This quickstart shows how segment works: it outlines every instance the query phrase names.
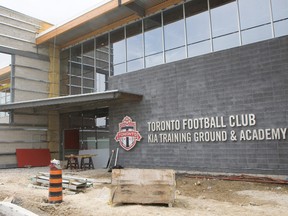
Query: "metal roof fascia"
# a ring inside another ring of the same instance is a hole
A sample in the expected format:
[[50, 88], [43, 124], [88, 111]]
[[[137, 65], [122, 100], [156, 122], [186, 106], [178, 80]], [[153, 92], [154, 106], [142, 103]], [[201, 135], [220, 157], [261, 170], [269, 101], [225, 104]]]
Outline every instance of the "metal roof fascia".
[[[50, 40], [58, 35], [70, 30], [85, 22], [89, 21], [89, 20], [102, 15], [114, 9], [116, 9], [119, 5], [118, 0], [108, 0], [104, 2], [101, 2], [101, 3], [100, 7], [99, 5], [95, 7], [91, 10], [91, 9], [83, 13], [79, 16], [74, 17], [67, 21], [58, 25], [52, 27], [42, 32], [38, 35], [36, 37], [36, 44], [38, 45]], [[130, 0], [128, 1], [132, 1], [134, 0]]]
[[83, 95], [78, 95], [66, 96], [51, 98], [40, 99], [28, 101], [17, 102], [9, 104], [4, 104], [0, 106], [0, 111], [7, 111], [16, 109], [33, 108], [37, 107], [48, 106], [66, 104], [71, 104], [73, 103], [95, 101], [100, 100], [115, 99], [119, 98], [122, 94], [129, 94], [135, 96], [142, 97], [142, 95], [127, 92], [116, 90], [110, 90], [112, 91], [107, 91], [99, 93], [91, 93]]

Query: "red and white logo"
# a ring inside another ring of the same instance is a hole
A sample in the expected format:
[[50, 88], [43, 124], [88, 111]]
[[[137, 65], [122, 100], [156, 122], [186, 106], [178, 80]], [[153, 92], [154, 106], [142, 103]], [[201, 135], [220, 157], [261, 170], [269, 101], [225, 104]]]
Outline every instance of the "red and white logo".
[[115, 139], [118, 143], [119, 141], [120, 146], [127, 151], [131, 150], [136, 144], [136, 142], [141, 140], [142, 136], [140, 134], [136, 129], [136, 122], [132, 122], [132, 120], [129, 116], [124, 117], [124, 118], [120, 124], [119, 122], [119, 132], [116, 133]]

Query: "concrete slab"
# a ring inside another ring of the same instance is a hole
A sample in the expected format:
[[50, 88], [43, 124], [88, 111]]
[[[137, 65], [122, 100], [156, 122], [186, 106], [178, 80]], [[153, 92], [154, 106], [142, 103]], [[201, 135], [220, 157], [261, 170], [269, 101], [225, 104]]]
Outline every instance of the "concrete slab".
[[0, 216], [38, 216], [38, 215], [19, 206], [9, 202], [0, 202]]

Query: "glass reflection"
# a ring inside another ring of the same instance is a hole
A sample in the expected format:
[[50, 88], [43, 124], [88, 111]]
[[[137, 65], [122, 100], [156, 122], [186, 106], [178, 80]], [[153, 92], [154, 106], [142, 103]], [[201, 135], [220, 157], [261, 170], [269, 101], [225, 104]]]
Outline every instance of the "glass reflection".
[[127, 62], [127, 71], [129, 72], [138, 70], [143, 68], [143, 59], [141, 58], [142, 59], [138, 59]]
[[199, 0], [195, 0], [197, 1], [191, 1], [185, 4], [186, 25], [187, 31], [187, 40], [188, 44], [194, 43], [210, 39], [210, 38], [209, 17], [207, 1]]
[[188, 48], [188, 57], [192, 57], [204, 54], [211, 52], [211, 46], [210, 39], [209, 41], [205, 41], [189, 45]]
[[271, 25], [265, 25], [257, 28], [253, 28], [245, 31], [242, 31], [242, 43], [244, 44], [248, 44], [268, 39], [272, 37]]
[[69, 83], [70, 85], [69, 77], [70, 53], [70, 49], [69, 49], [62, 51], [60, 55], [60, 90], [60, 94], [63, 96], [69, 95]]
[[158, 65], [163, 63], [163, 54], [161, 53], [157, 54], [156, 54], [145, 57], [145, 61], [146, 67], [150, 67]]
[[237, 6], [236, 1], [233, 1], [233, 2], [223, 5], [219, 7], [219, 5], [212, 4], [210, 3], [212, 9], [211, 11], [212, 29], [212, 33], [213, 37], [215, 37], [231, 33], [236, 32], [238, 31], [237, 12]]
[[180, 47], [182, 48], [175, 49], [168, 51], [165, 52], [166, 63], [167, 62], [171, 62], [183, 59], [185, 58], [185, 47]]
[[181, 5], [166, 11], [164, 11], [163, 16], [164, 29], [165, 45], [165, 50], [169, 50], [180, 47], [185, 45], [184, 29], [183, 10], [183, 6]]
[[[105, 34], [97, 38], [96, 39], [96, 79], [94, 83], [95, 87], [95, 91], [99, 91], [99, 89], [102, 89], [98, 87], [100, 84], [96, 85], [96, 83], [102, 82], [101, 83], [101, 86], [105, 86], [105, 91], [106, 89], [106, 82], [109, 76], [110, 53], [109, 47], [108, 34]], [[102, 78], [102, 74], [105, 78], [106, 79]], [[100, 80], [97, 79], [100, 77]]]
[[[11, 84], [11, 78], [10, 80], [11, 74], [11, 55], [2, 53], [0, 53], [0, 105], [3, 104], [7, 104], [11, 102], [11, 96], [10, 92]], [[7, 112], [0, 112], [0, 123], [9, 123], [9, 113]]]
[[239, 0], [240, 19], [241, 25], [241, 29], [246, 29], [252, 27], [261, 25], [266, 24], [270, 22], [270, 17], [269, 0]]
[[120, 28], [120, 29], [114, 31], [110, 33], [110, 47], [112, 59], [111, 58], [112, 62], [110, 62], [114, 65], [121, 64], [119, 63], [124, 63], [126, 60], [126, 52], [125, 39], [124, 28]]
[[[272, 9], [273, 17], [273, 21], [275, 21], [283, 19], [288, 18], [288, 0], [272, 0]], [[287, 25], [286, 28], [288, 28]]]
[[161, 20], [161, 16], [162, 15], [158, 14], [151, 17], [144, 19], [144, 27], [145, 47], [145, 55], [147, 56], [149, 55], [158, 53], [163, 51], [162, 31], [162, 27], [161, 29], [162, 24]]
[[97, 73], [96, 78], [96, 92], [101, 92], [106, 90], [106, 83], [107, 77], [106, 75]]
[[282, 20], [284, 21], [274, 23], [275, 37], [279, 37], [281, 36], [288, 35], [288, 19], [286, 20]]
[[[244, 44], [247, 44], [268, 39], [273, 37], [272, 32], [271, 20], [273, 20], [274, 30], [276, 38], [288, 34], [288, 0], [208, 0], [191, 0], [143, 19], [127, 25], [111, 32], [100, 36], [94, 40], [90, 40], [80, 45], [73, 47], [61, 56], [61, 72], [64, 70], [70, 77], [66, 78], [61, 74], [61, 83], [70, 87], [72, 93], [78, 92], [82, 87], [82, 92], [97, 91], [106, 89], [106, 83], [109, 75], [117, 75], [136, 70], [186, 58], [186, 50], [189, 57], [200, 55], [214, 51], [232, 48], [240, 45], [240, 38]], [[61, 92], [67, 92], [67, 89], [61, 85]], [[270, 17], [271, 8], [273, 18]], [[208, 5], [210, 5], [210, 11], [208, 11]], [[211, 45], [213, 39], [213, 50]], [[110, 41], [107, 40], [109, 35]], [[239, 31], [241, 31], [241, 39]]]
[[110, 33], [110, 40], [111, 60], [111, 75], [117, 75], [122, 74], [126, 72], [126, 50], [125, 35], [124, 28], [120, 28], [120, 29], [114, 31]]
[[143, 57], [143, 49], [142, 44], [143, 46], [142, 35], [142, 24], [140, 20], [139, 22], [137, 22], [127, 26], [126, 28], [127, 44], [127, 61], [138, 58]]
[[83, 53], [82, 57], [83, 65], [83, 70], [82, 83], [79, 85], [83, 86], [83, 93], [90, 93], [94, 91], [94, 80], [95, 68], [94, 63], [95, 65], [94, 49], [95, 51], [94, 44], [95, 44], [94, 39], [93, 39], [83, 43]]
[[[127, 47], [127, 62], [128, 60], [127, 67], [127, 71], [129, 72], [134, 70], [143, 68], [143, 52], [144, 54], [143, 45], [142, 25], [142, 21], [138, 21], [138, 22], [131, 24], [126, 27]], [[129, 61], [133, 61], [134, 62], [129, 63]]]
[[237, 33], [233, 33], [235, 34], [231, 34], [220, 37], [213, 39], [213, 43], [214, 51], [217, 51], [227, 49], [234, 47], [239, 46], [239, 34]]

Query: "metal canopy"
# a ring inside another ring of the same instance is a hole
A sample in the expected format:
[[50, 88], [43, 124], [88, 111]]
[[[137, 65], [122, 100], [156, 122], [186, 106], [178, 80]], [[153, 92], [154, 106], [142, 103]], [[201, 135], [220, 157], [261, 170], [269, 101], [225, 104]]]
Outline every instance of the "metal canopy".
[[0, 112], [16, 111], [21, 112], [23, 111], [28, 112], [37, 113], [41, 113], [49, 111], [57, 111], [61, 113], [75, 112], [78, 111], [91, 110], [104, 107], [111, 106], [118, 104], [131, 102], [135, 101], [139, 101], [142, 99], [142, 95], [127, 92], [116, 90], [107, 91], [98, 93], [93, 93], [67, 96], [35, 100], [18, 102], [9, 104], [5, 104], [0, 106]]

